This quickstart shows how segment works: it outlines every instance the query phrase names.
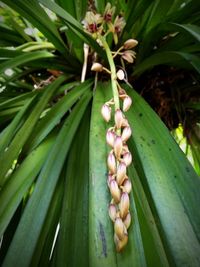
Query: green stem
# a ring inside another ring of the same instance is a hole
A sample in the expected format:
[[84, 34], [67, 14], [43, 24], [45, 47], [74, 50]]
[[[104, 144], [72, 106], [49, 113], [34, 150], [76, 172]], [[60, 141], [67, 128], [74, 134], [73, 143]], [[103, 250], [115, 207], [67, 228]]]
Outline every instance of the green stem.
[[102, 43], [107, 55], [108, 61], [110, 66], [111, 76], [111, 82], [113, 94], [114, 102], [115, 106], [115, 110], [119, 109], [120, 107], [119, 97], [117, 85], [117, 78], [115, 64], [112, 55], [111, 51], [104, 37], [100, 35], [98, 37]]

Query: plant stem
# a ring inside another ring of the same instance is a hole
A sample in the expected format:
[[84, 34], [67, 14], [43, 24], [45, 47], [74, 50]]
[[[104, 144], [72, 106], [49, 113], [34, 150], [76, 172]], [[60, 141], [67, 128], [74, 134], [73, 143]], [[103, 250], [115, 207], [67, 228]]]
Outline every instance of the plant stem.
[[119, 97], [117, 85], [117, 78], [115, 64], [112, 55], [111, 51], [104, 37], [100, 35], [98, 37], [102, 43], [107, 55], [108, 61], [110, 66], [111, 76], [111, 82], [113, 94], [114, 102], [115, 106], [115, 110], [119, 109], [120, 107]]

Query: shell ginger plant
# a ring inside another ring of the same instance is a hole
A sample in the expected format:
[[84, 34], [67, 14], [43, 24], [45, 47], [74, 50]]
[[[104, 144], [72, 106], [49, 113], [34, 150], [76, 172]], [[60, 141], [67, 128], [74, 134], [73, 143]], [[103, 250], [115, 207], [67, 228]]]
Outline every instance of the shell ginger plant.
[[[109, 207], [109, 215], [114, 224], [114, 241], [116, 246], [116, 250], [119, 252], [125, 247], [128, 241], [128, 229], [131, 223], [131, 215], [129, 209], [130, 203], [129, 196], [132, 187], [131, 182], [127, 174], [127, 169], [132, 161], [132, 156], [126, 143], [131, 135], [131, 128], [124, 113], [129, 110], [132, 103], [132, 99], [120, 85], [118, 81], [125, 80], [126, 82], [125, 75], [126, 74], [124, 60], [130, 63], [133, 63], [135, 57], [135, 53], [132, 49], [137, 45], [137, 41], [133, 39], [129, 39], [116, 51], [111, 51], [106, 39], [109, 34], [112, 34], [115, 44], [118, 45], [118, 37], [122, 32], [125, 25], [124, 17], [116, 16], [114, 19], [115, 12], [115, 8], [108, 3], [105, 9], [103, 16], [91, 12], [87, 12], [84, 22], [85, 29], [89, 32], [98, 43], [102, 46], [106, 53], [110, 68], [110, 70], [106, 68], [99, 62], [94, 62], [91, 68], [92, 71], [100, 72], [104, 71], [110, 75], [112, 91], [113, 97], [102, 106], [101, 113], [105, 121], [108, 122], [114, 117], [114, 125], [107, 130], [106, 137], [106, 142], [111, 148], [107, 159], [108, 175], [107, 182], [110, 192], [112, 198]], [[114, 59], [120, 55], [122, 66], [117, 70]]]

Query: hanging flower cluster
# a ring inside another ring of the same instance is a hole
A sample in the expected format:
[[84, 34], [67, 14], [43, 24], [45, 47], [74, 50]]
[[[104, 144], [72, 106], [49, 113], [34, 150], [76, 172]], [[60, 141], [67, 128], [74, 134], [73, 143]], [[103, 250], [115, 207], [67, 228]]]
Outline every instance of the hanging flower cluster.
[[[131, 98], [129, 97], [123, 89], [119, 88], [119, 96], [123, 103], [123, 108], [115, 110], [114, 119], [115, 125], [107, 130], [106, 138], [107, 144], [111, 147], [111, 151], [109, 152], [107, 160], [108, 171], [108, 178], [107, 182], [109, 187], [112, 198], [111, 202], [109, 206], [109, 215], [114, 224], [114, 240], [116, 245], [117, 251], [121, 251], [126, 244], [128, 240], [128, 233], [127, 231], [130, 225], [131, 221], [131, 216], [129, 210], [129, 194], [131, 191], [131, 182], [127, 174], [127, 167], [131, 164], [132, 160], [132, 156], [130, 152], [126, 143], [131, 135], [131, 129], [126, 118], [124, 114], [130, 107], [132, 102]], [[101, 111], [103, 117], [106, 122], [109, 122], [111, 118], [111, 113], [112, 111], [111, 106], [113, 103], [113, 98], [111, 100], [103, 105]]]
[[[119, 252], [124, 248], [128, 241], [128, 229], [131, 223], [131, 215], [129, 210], [130, 202], [129, 197], [132, 187], [131, 182], [127, 174], [127, 169], [132, 161], [132, 156], [127, 145], [127, 141], [130, 137], [132, 133], [130, 126], [126, 118], [124, 113], [129, 110], [132, 103], [132, 99], [127, 94], [125, 90], [121, 88], [120, 84], [117, 82], [123, 80], [127, 83], [124, 60], [128, 63], [133, 63], [136, 55], [136, 54], [132, 49], [139, 43], [134, 39], [129, 39], [116, 51], [111, 51], [106, 40], [107, 34], [112, 34], [115, 45], [118, 43], [118, 39], [125, 25], [125, 21], [123, 17], [119, 15], [114, 17], [115, 11], [115, 7], [111, 7], [109, 2], [106, 7], [103, 15], [92, 12], [87, 12], [85, 19], [83, 22], [85, 30], [105, 49], [110, 67], [110, 70], [105, 67], [99, 62], [94, 62], [91, 68], [92, 71], [99, 72], [107, 72], [111, 77], [112, 90], [113, 94], [113, 98], [102, 106], [101, 113], [105, 121], [108, 122], [112, 119], [114, 119], [114, 125], [106, 131], [106, 141], [111, 149], [108, 155], [107, 159], [108, 175], [107, 182], [112, 199], [109, 205], [109, 215], [114, 225], [114, 243], [115, 241], [117, 251]], [[116, 68], [114, 60], [119, 55], [123, 67], [116, 70]], [[115, 113], [112, 115], [112, 110]]]

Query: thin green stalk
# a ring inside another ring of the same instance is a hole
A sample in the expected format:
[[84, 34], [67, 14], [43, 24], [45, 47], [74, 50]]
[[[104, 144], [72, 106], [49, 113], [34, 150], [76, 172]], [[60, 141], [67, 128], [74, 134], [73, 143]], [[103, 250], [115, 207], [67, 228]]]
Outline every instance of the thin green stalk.
[[117, 80], [116, 69], [112, 54], [110, 49], [104, 37], [100, 35], [98, 37], [102, 43], [107, 55], [108, 61], [110, 66], [111, 74], [111, 82], [113, 94], [114, 102], [115, 106], [115, 110], [119, 109], [120, 107], [119, 97], [117, 85]]

